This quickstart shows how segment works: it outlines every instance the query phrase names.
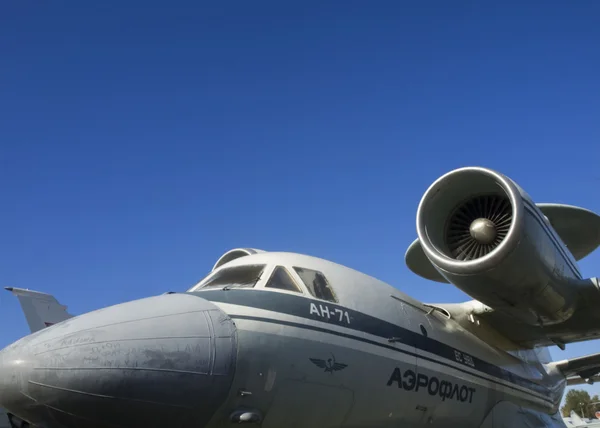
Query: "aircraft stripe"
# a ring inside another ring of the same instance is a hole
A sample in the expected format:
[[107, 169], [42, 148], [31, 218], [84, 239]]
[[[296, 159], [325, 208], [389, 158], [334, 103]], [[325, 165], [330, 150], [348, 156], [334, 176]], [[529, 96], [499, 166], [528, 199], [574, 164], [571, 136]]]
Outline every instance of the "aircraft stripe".
[[557, 238], [548, 225], [540, 216], [538, 208], [530, 202], [523, 198], [523, 201], [525, 208], [542, 228], [550, 238], [553, 242], [555, 246], [561, 254], [572, 272], [578, 279], [582, 278], [581, 274], [576, 266], [566, 252], [567, 251]]
[[536, 398], [550, 405], [554, 405], [553, 401], [545, 395], [540, 395], [541, 393], [525, 387], [518, 388], [517, 386], [504, 384], [476, 373], [471, 372], [451, 364], [441, 361], [419, 354], [401, 349], [365, 338], [309, 324], [302, 324], [284, 320], [269, 318], [244, 315], [232, 315], [232, 319], [237, 319], [262, 322], [299, 328], [334, 335], [384, 348], [404, 354], [415, 358], [424, 360], [453, 369], [478, 378], [518, 392], [522, 394], [530, 394]]
[[[333, 303], [310, 299], [306, 297], [274, 292], [248, 289], [233, 289], [225, 291], [219, 289], [199, 291], [190, 293], [211, 301], [219, 302], [249, 307], [277, 312], [350, 329], [358, 332], [365, 333], [388, 340], [392, 338], [396, 341], [456, 363], [455, 351], [470, 355], [460, 350], [441, 342], [392, 323]], [[545, 396], [550, 394], [550, 389], [477, 357], [471, 356], [475, 367], [465, 366], [496, 378], [536, 392]], [[333, 330], [312, 325], [291, 323], [300, 327], [347, 337], [404, 353], [408, 352], [395, 347]], [[331, 310], [338, 309], [349, 313], [350, 324], [335, 317], [325, 317], [310, 312], [310, 304], [327, 307]], [[480, 376], [450, 364], [441, 362], [422, 355], [416, 357], [425, 359], [457, 369], [475, 376]], [[264, 318], [264, 321], [286, 324], [292, 322]], [[512, 387], [508, 385], [500, 384], [506, 387]], [[482, 378], [489, 381], [494, 380]]]

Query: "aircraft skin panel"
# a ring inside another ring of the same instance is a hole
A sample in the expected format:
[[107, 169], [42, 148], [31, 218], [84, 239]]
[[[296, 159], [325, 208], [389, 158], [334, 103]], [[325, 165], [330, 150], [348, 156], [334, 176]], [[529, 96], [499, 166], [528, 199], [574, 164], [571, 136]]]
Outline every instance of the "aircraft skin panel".
[[545, 397], [524, 388], [516, 388], [510, 385], [488, 380], [478, 376], [470, 376], [458, 370], [424, 359], [418, 358], [418, 365], [420, 370], [428, 370], [435, 373], [444, 374], [457, 378], [469, 380], [472, 385], [483, 388], [489, 392], [493, 392], [496, 396], [505, 398], [509, 397], [517, 402], [536, 407], [541, 411], [543, 411], [551, 407], [549, 402]]
[[0, 376], [2, 404], [12, 413], [36, 426], [82, 427], [131, 426], [155, 427], [184, 426], [204, 427], [213, 415], [215, 407], [228, 395], [236, 366], [236, 329], [230, 318], [209, 301], [184, 294], [169, 294], [128, 302], [80, 315], [23, 338], [1, 351], [0, 363], [14, 365], [14, 372], [28, 379], [25, 383], [16, 376], [9, 382]]
[[[251, 310], [259, 310], [272, 307], [273, 312], [286, 315], [293, 314], [304, 319], [303, 326], [307, 326], [309, 319], [331, 326], [339, 325], [352, 330], [355, 340], [361, 340], [366, 333], [370, 332], [382, 342], [379, 346], [389, 346], [388, 338], [392, 337], [403, 338], [403, 342], [413, 347], [417, 342], [420, 349], [433, 351], [432, 356], [447, 365], [453, 366], [465, 371], [474, 371], [497, 382], [504, 382], [516, 387], [526, 385], [530, 388], [541, 388], [544, 394], [548, 391], [539, 385], [524, 378], [524, 372], [521, 366], [515, 366], [517, 359], [509, 355], [492, 352], [491, 348], [475, 338], [468, 343], [473, 360], [476, 366], [474, 370], [468, 363], [456, 361], [456, 351], [461, 352], [462, 348], [456, 348], [434, 339], [425, 337], [421, 332], [413, 331], [384, 320], [383, 314], [376, 318], [350, 309], [344, 308], [350, 315], [351, 323], [347, 325], [345, 320], [341, 321], [321, 316], [315, 313], [310, 313], [311, 304], [333, 307], [333, 304], [316, 301], [299, 296], [295, 296], [274, 292], [268, 292], [272, 295], [267, 299], [260, 298], [264, 291], [252, 290], [230, 290], [225, 292], [221, 291], [208, 290], [198, 292], [199, 295], [216, 303], [235, 304], [240, 307], [246, 306]], [[453, 341], [455, 346], [460, 344], [448, 334], [447, 340]], [[263, 318], [274, 320], [274, 315], [270, 313]], [[408, 320], [398, 318], [398, 324], [404, 324]], [[512, 379], [512, 383], [506, 382], [508, 378]]]
[[[339, 373], [324, 373], [330, 377], [309, 380], [315, 382], [337, 376], [343, 386], [353, 391], [354, 406], [343, 426], [380, 427], [426, 423], [431, 426], [479, 426], [495, 402], [509, 400], [523, 406], [545, 412], [553, 412], [557, 404], [548, 388], [530, 382], [530, 386], [543, 388], [542, 393], [504, 379], [499, 379], [434, 354], [421, 353], [414, 348], [414, 357], [408, 358], [404, 352], [393, 352], [385, 338], [333, 324], [319, 319], [309, 320], [311, 299], [273, 292], [272, 311], [251, 306], [257, 295], [264, 295], [266, 291], [250, 290], [207, 290], [192, 293], [211, 301], [232, 317], [236, 323], [240, 340], [240, 350], [244, 349], [244, 337], [248, 335], [252, 337], [247, 343], [259, 343], [261, 347], [270, 346], [276, 348], [269, 352], [254, 350], [248, 354], [259, 353], [262, 362], [270, 361], [266, 354], [277, 356], [295, 367], [300, 377], [306, 376], [306, 371], [315, 367], [310, 358], [324, 359], [319, 354], [334, 356], [335, 360], [346, 365]], [[304, 302], [304, 317], [290, 314], [295, 312], [291, 300]], [[514, 366], [515, 358], [507, 358], [504, 362], [509, 366]], [[282, 358], [281, 348], [294, 351]], [[282, 369], [277, 369], [277, 386], [281, 380]], [[355, 321], [360, 317], [351, 310], [350, 320]], [[486, 353], [484, 345], [480, 351], [471, 348], [474, 354]], [[489, 357], [501, 364], [496, 355], [489, 353]], [[349, 371], [351, 365], [361, 369]], [[290, 396], [290, 402], [297, 402], [296, 398]], [[377, 403], [372, 402], [372, 396], [377, 397]], [[380, 413], [374, 412], [374, 408], [381, 408]], [[312, 426], [308, 423], [297, 427]], [[553, 394], [559, 400], [561, 395]], [[370, 385], [366, 389], [361, 385]], [[444, 389], [440, 393], [440, 384]], [[419, 412], [410, 411], [419, 408]]]
[[[536, 397], [544, 403], [546, 408], [550, 404], [547, 399], [547, 394], [542, 394], [504, 379], [491, 376], [462, 363], [444, 358], [434, 353], [421, 351], [398, 342], [391, 344], [379, 336], [363, 333], [358, 338], [355, 330], [345, 328], [319, 322], [308, 323], [300, 317], [291, 316], [284, 313], [225, 303], [216, 303], [242, 326], [248, 323], [257, 323], [256, 330], [263, 329], [268, 332], [276, 332], [285, 327], [295, 328], [293, 335], [305, 338], [315, 337], [314, 330], [320, 331], [329, 337], [323, 341], [336, 341], [341, 346], [352, 347], [358, 349], [362, 352], [386, 358], [392, 358], [407, 362], [414, 361], [420, 354], [423, 364], [433, 364], [439, 370], [450, 370], [458, 376], [468, 377], [472, 382], [487, 385], [494, 383], [498, 389], [513, 391], [518, 395], [525, 398]], [[524, 377], [526, 376], [520, 364], [516, 366], [514, 362], [519, 360], [510, 359], [511, 363], [504, 361], [500, 364], [511, 368], [510, 373]], [[251, 293], [254, 291], [241, 291], [241, 293]], [[201, 293], [215, 293], [209, 291]]]
[[296, 334], [312, 337], [312, 332], [317, 331], [345, 341], [352, 346], [357, 346], [376, 354], [387, 355], [407, 355], [409, 359], [416, 359], [415, 348], [408, 343], [396, 342], [390, 342], [380, 336], [363, 331], [358, 334], [356, 330], [349, 328], [319, 321], [311, 322], [305, 318], [287, 313], [272, 311], [236, 304], [225, 303], [208, 297], [211, 301], [228, 313], [231, 317], [241, 322], [254, 322], [261, 323], [261, 328], [270, 329], [279, 329], [283, 327], [291, 327], [296, 329]]
[[[291, 325], [282, 320], [281, 324], [273, 321], [273, 316], [265, 317], [259, 315], [251, 317], [240, 315], [235, 311], [231, 315], [241, 329], [263, 331], [270, 334], [297, 337], [306, 340], [314, 340], [329, 343], [335, 343], [338, 347], [355, 349], [367, 354], [409, 364], [414, 364], [417, 357], [414, 350], [407, 355], [405, 346], [394, 351], [390, 346], [370, 340], [369, 344], [359, 338], [339, 337], [332, 328], [322, 329], [321, 335], [314, 335], [314, 329], [308, 329], [306, 325], [299, 324]], [[551, 404], [546, 397], [535, 391], [487, 375], [440, 358], [434, 354], [419, 358], [419, 364], [441, 372], [451, 373], [458, 377], [467, 378], [473, 383], [485, 386], [487, 388], [494, 388], [511, 393], [525, 400], [533, 399], [535, 403], [542, 403], [545, 409]], [[229, 305], [220, 305], [227, 312]], [[284, 335], [283, 331], [292, 330]], [[321, 329], [318, 325], [314, 327]]]
[[501, 401], [495, 405], [489, 413], [480, 428], [513, 428], [517, 427], [522, 428], [567, 428], [559, 413], [557, 412], [551, 415], [543, 413], [532, 411], [526, 408], [521, 407], [509, 401]]
[[[5, 289], [17, 297], [23, 311], [31, 333], [34, 333], [43, 329], [72, 317], [67, 311], [65, 306], [60, 304], [53, 295], [37, 291], [11, 287], [5, 287]], [[0, 428], [9, 428], [10, 424], [7, 413], [0, 407]]]
[[[294, 327], [277, 325], [271, 322], [234, 318], [238, 331], [240, 360], [244, 360], [246, 369], [237, 371], [233, 389], [242, 385], [253, 393], [249, 398], [232, 397], [226, 408], [234, 408], [242, 405], [264, 409], [268, 415], [262, 426], [275, 428], [293, 420], [296, 428], [307, 428], [316, 426], [371, 427], [416, 427], [426, 425], [436, 427], [479, 427], [495, 402], [506, 400], [528, 406], [543, 407], [542, 400], [532, 399], [531, 394], [519, 392], [458, 373], [454, 373], [445, 366], [429, 362], [408, 363], [376, 351], [371, 352], [369, 358], [365, 358], [363, 349], [337, 337], [326, 334], [300, 336]], [[353, 403], [343, 420], [333, 421], [332, 425], [316, 425], [311, 414], [323, 414], [332, 405], [327, 401], [320, 403], [320, 408], [311, 407], [311, 411], [307, 412], [300, 389], [285, 388], [289, 381], [325, 385], [328, 389], [339, 388], [352, 393]], [[282, 402], [289, 404], [276, 413], [286, 415], [286, 419], [272, 419], [269, 412], [270, 406]], [[344, 364], [340, 370], [325, 371], [336, 364]], [[316, 365], [313, 360], [326, 361], [324, 366]], [[216, 415], [215, 420], [224, 416]]]

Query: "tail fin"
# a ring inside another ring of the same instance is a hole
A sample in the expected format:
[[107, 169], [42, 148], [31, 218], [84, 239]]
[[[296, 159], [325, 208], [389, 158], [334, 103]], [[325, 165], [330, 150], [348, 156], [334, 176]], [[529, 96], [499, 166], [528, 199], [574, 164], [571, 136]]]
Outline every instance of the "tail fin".
[[65, 320], [74, 316], [67, 312], [67, 306], [61, 305], [53, 295], [31, 290], [9, 287], [5, 288], [18, 298], [31, 331], [33, 333], [49, 326]]
[[570, 415], [571, 420], [572, 424], [576, 427], [585, 427], [587, 424], [575, 411], [571, 410]]

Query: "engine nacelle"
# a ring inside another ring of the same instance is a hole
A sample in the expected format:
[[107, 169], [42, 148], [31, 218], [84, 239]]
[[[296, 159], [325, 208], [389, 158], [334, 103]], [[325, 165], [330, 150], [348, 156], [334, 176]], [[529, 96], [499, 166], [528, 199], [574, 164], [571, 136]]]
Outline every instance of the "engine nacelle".
[[424, 253], [436, 270], [447, 280], [472, 297], [497, 310], [504, 311], [529, 324], [544, 325], [563, 322], [573, 314], [577, 302], [581, 277], [575, 260], [547, 219], [524, 191], [509, 178], [495, 171], [478, 167], [459, 168], [444, 175], [434, 182], [425, 193], [419, 205], [417, 215], [417, 233]]

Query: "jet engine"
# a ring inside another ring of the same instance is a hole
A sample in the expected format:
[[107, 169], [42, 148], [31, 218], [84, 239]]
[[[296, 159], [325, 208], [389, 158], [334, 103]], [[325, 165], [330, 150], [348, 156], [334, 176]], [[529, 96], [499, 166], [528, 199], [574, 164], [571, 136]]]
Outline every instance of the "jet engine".
[[424, 194], [418, 208], [417, 217], [418, 240], [426, 257], [443, 278], [474, 298], [494, 309], [506, 312], [531, 325], [545, 325], [563, 322], [573, 314], [577, 303], [581, 279], [575, 260], [548, 220], [527, 194], [511, 179], [493, 170], [477, 167], [466, 167], [449, 172], [435, 181]]

